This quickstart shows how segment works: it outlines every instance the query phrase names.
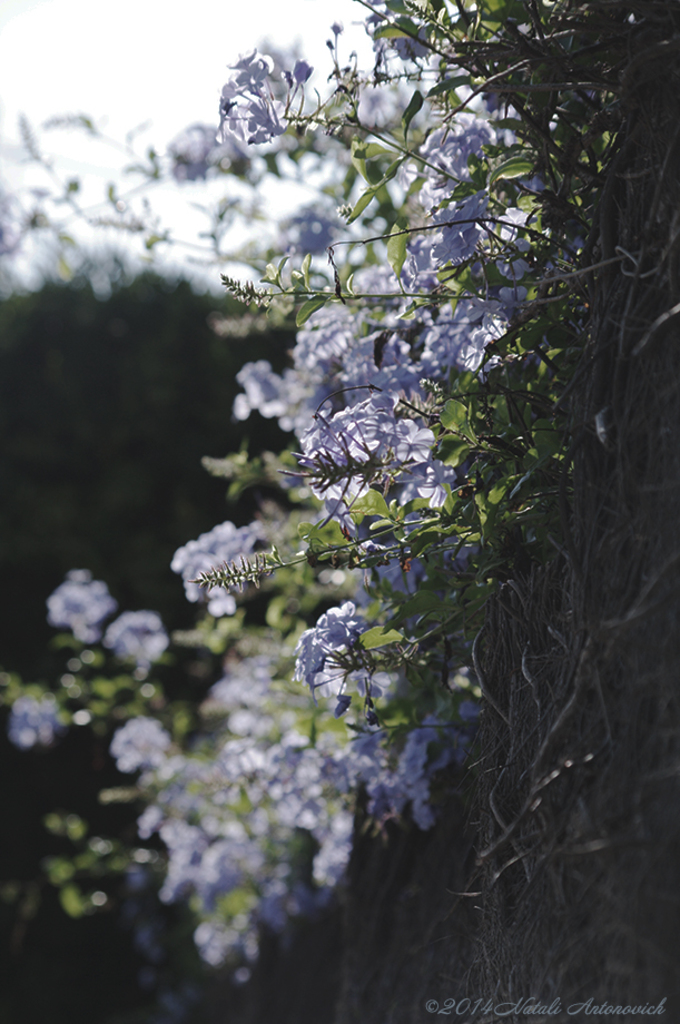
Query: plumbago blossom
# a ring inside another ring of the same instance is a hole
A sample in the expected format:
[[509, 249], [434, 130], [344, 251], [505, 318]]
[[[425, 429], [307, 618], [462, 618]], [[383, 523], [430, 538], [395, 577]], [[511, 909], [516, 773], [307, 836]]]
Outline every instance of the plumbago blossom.
[[294, 678], [306, 683], [316, 704], [317, 692], [324, 697], [333, 696], [337, 698], [334, 714], [337, 719], [349, 710], [352, 697], [345, 691], [350, 685], [355, 686], [359, 695], [366, 698], [368, 721], [374, 723], [378, 720], [372, 710], [372, 697], [381, 697], [392, 681], [387, 673], [381, 672], [375, 673], [363, 665], [350, 671], [343, 662], [349, 654], [358, 655], [357, 643], [361, 634], [366, 631], [367, 624], [365, 619], [358, 614], [354, 602], [348, 601], [341, 606], [330, 610], [320, 617], [314, 627], [303, 632], [295, 649], [296, 660]]
[[[254, 550], [257, 544], [265, 540], [265, 533], [260, 523], [256, 521], [245, 527], [237, 528], [231, 521], [226, 521], [210, 531], [199, 536], [197, 540], [189, 542], [175, 552], [171, 564], [171, 569], [182, 576], [186, 596], [189, 601], [196, 602], [205, 597], [205, 593], [195, 581], [199, 573], [216, 565], [234, 562], [242, 556], [246, 556]], [[214, 616], [233, 615], [236, 610], [236, 602], [233, 595], [218, 588], [211, 588], [207, 594], [207, 611]]]
[[197, 123], [188, 127], [168, 145], [168, 155], [172, 162], [172, 175], [177, 182], [206, 180], [211, 172], [217, 169], [224, 171], [231, 169], [242, 170], [248, 166], [249, 160], [247, 146], [241, 144], [231, 135], [220, 144], [217, 140], [215, 126]]
[[399, 398], [377, 392], [352, 408], [338, 412], [329, 419], [317, 412], [316, 422], [302, 437], [302, 453], [298, 458], [300, 465], [307, 473], [312, 492], [326, 501], [326, 508], [330, 515], [341, 518], [344, 509], [349, 510], [353, 501], [367, 492], [371, 483], [399, 476], [406, 468], [428, 461], [434, 440], [433, 432], [410, 419], [397, 419], [394, 410]]
[[281, 232], [279, 240], [279, 247], [283, 253], [298, 254], [322, 254], [338, 235], [340, 228], [340, 223], [336, 215], [325, 212], [314, 205], [302, 207], [296, 214], [281, 223]]
[[77, 639], [85, 643], [96, 642], [102, 636], [101, 623], [119, 607], [104, 582], [92, 579], [92, 574], [88, 569], [70, 570], [64, 581], [47, 600], [49, 624], [55, 627], [70, 629]]
[[65, 726], [59, 718], [57, 702], [53, 694], [47, 694], [39, 699], [28, 696], [19, 697], [12, 706], [8, 723], [8, 735], [11, 742], [21, 750], [27, 750], [36, 746], [49, 747], [65, 732]]
[[126, 660], [134, 660], [138, 668], [148, 668], [152, 662], [157, 661], [168, 647], [169, 639], [159, 614], [153, 611], [144, 610], [135, 612], [125, 612], [108, 627], [103, 640], [104, 646], [111, 648], [117, 657]]
[[[447, 766], [460, 761], [471, 740], [469, 726], [450, 728], [433, 719], [408, 738], [399, 758], [387, 752], [381, 732], [350, 742], [335, 731], [322, 731], [314, 742], [296, 728], [296, 714], [304, 705], [300, 696], [292, 698], [276, 681], [275, 663], [269, 655], [256, 655], [237, 661], [227, 660], [223, 677], [212, 687], [202, 707], [204, 733], [191, 753], [177, 753], [168, 734], [154, 718], [136, 717], [116, 732], [110, 749], [121, 772], [143, 771], [138, 784], [155, 796], [138, 821], [139, 834], [146, 839], [157, 832], [168, 851], [168, 866], [160, 898], [169, 903], [192, 896], [202, 918], [194, 937], [201, 954], [213, 967], [237, 955], [252, 961], [257, 955], [260, 928], [281, 932], [291, 916], [318, 914], [332, 899], [332, 890], [342, 882], [352, 847], [353, 821], [351, 794], [360, 785], [365, 786], [378, 821], [404, 813], [409, 806], [419, 827], [429, 829], [436, 819], [428, 803], [433, 778]], [[299, 656], [308, 675], [323, 673], [321, 646], [328, 657], [334, 646], [353, 636], [361, 623], [350, 603], [318, 623], [316, 642], [301, 641]], [[314, 842], [310, 883], [302, 883], [289, 851], [302, 829]], [[245, 910], [229, 918], [223, 913], [221, 900], [234, 893]]]
[[223, 87], [221, 96], [219, 136], [223, 143], [234, 137], [249, 145], [265, 143], [286, 132], [286, 114], [300, 92], [303, 98], [304, 85], [312, 74], [313, 68], [304, 60], [297, 60], [292, 71], [283, 71], [283, 78], [289, 90], [285, 104], [275, 98], [270, 77], [274, 69], [274, 61], [254, 50], [250, 54], [240, 57], [236, 64], [231, 66], [234, 73]]
[[125, 726], [117, 731], [111, 744], [110, 751], [121, 771], [127, 772], [158, 767], [165, 760], [165, 752], [171, 744], [171, 737], [155, 718], [138, 717], [127, 722]]

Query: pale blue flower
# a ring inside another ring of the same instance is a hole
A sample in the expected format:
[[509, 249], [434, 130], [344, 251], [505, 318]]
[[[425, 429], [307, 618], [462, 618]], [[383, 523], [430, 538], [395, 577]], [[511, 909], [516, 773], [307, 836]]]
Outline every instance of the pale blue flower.
[[308, 206], [302, 208], [294, 215], [281, 225], [282, 229], [279, 245], [281, 251], [293, 254], [314, 254], [323, 253], [336, 237], [340, 227], [337, 217], [325, 213], [316, 207]]
[[56, 699], [52, 694], [47, 694], [39, 699], [28, 696], [20, 696], [13, 703], [8, 722], [8, 735], [11, 742], [20, 749], [27, 750], [35, 746], [49, 747], [65, 731], [65, 727], [59, 720]]
[[235, 72], [224, 86], [221, 94], [219, 137], [225, 143], [232, 135], [250, 145], [264, 143], [283, 133], [287, 128], [280, 122], [284, 112], [284, 106], [274, 99], [267, 81], [274, 65], [271, 59], [253, 50], [251, 54], [242, 57], [230, 68]]
[[172, 174], [177, 182], [205, 180], [208, 176], [209, 172], [222, 162], [228, 161], [229, 166], [247, 161], [248, 157], [245, 148], [241, 147], [233, 136], [221, 144], [216, 142], [216, 130], [214, 126], [197, 123], [188, 127], [168, 145], [168, 154], [172, 160]]
[[418, 196], [420, 204], [428, 212], [450, 197], [455, 185], [460, 181], [470, 181], [468, 162], [470, 155], [482, 156], [482, 146], [496, 144], [498, 134], [491, 123], [469, 112], [460, 112], [449, 126], [438, 129], [431, 133], [419, 151], [428, 164], [412, 161], [400, 170], [399, 181], [406, 189], [419, 177], [425, 179]]
[[455, 266], [472, 258], [475, 254], [477, 244], [483, 234], [483, 229], [478, 220], [485, 217], [488, 204], [488, 194], [481, 191], [467, 199], [451, 205], [435, 214], [434, 222], [443, 225], [433, 240], [432, 255], [435, 262], [442, 267], [449, 262]]
[[[350, 502], [367, 491], [371, 482], [411, 464], [427, 461], [435, 438], [431, 430], [418, 425], [414, 420], [398, 419], [393, 411], [398, 397], [377, 392], [364, 401], [333, 415], [329, 420], [319, 413], [315, 422], [302, 438], [303, 453], [297, 456], [302, 467], [310, 472], [310, 485], [314, 494], [326, 500], [344, 501], [349, 507]], [[347, 467], [347, 473], [338, 480], [338, 468]]]
[[418, 464], [409, 474], [405, 474], [400, 494], [400, 502], [404, 504], [416, 497], [426, 498], [430, 508], [441, 508], [449, 496], [450, 491], [446, 489], [446, 483], [452, 488], [456, 482], [456, 471], [439, 460], [432, 459], [426, 463]]
[[346, 713], [350, 706], [352, 698], [351, 695], [345, 694], [338, 694], [337, 699], [336, 706], [334, 710], [334, 718], [339, 718]]
[[366, 626], [365, 620], [356, 614], [356, 608], [353, 602], [347, 601], [340, 606], [330, 610], [321, 616], [314, 627], [303, 632], [295, 649], [296, 661], [294, 678], [308, 685], [312, 694], [316, 700], [316, 690], [320, 689], [323, 696], [328, 696], [333, 690], [337, 693], [346, 673], [334, 660], [335, 655], [347, 652], [353, 647]]
[[121, 614], [107, 629], [103, 642], [106, 647], [111, 648], [116, 656], [125, 660], [134, 660], [138, 667], [146, 667], [158, 660], [169, 645], [169, 638], [158, 613], [154, 611], [143, 610], [134, 612], [128, 611]]
[[255, 49], [250, 53], [244, 56], [240, 56], [238, 61], [233, 65], [228, 66], [236, 73], [229, 79], [234, 88], [242, 92], [250, 92], [257, 95], [263, 91], [268, 77], [274, 69], [274, 63], [271, 57], [261, 54]]
[[116, 761], [119, 771], [128, 773], [141, 769], [158, 768], [166, 759], [166, 752], [171, 743], [171, 737], [156, 719], [142, 716], [131, 719], [121, 728], [115, 734], [110, 745], [110, 752]]
[[47, 622], [54, 627], [70, 629], [76, 638], [84, 643], [96, 642], [101, 636], [100, 623], [117, 609], [118, 605], [103, 581], [93, 580], [90, 570], [79, 569], [68, 572], [65, 580], [52, 594], [47, 600], [48, 615]]
[[218, 967], [222, 965], [229, 954], [240, 946], [241, 937], [236, 929], [227, 927], [224, 923], [217, 921], [204, 921], [198, 925], [194, 932], [194, 941], [202, 959], [212, 967]]
[[171, 570], [182, 575], [186, 596], [189, 601], [196, 602], [208, 596], [208, 612], [215, 617], [234, 614], [236, 610], [236, 602], [233, 596], [228, 590], [221, 588], [212, 588], [207, 591], [191, 581], [196, 579], [201, 572], [222, 564], [238, 561], [241, 555], [247, 556], [253, 552], [255, 545], [266, 539], [260, 523], [256, 521], [247, 526], [237, 528], [231, 521], [226, 521], [207, 533], [200, 535], [198, 539], [190, 541], [175, 552], [171, 564]]
[[308, 80], [313, 72], [313, 67], [304, 60], [299, 58], [294, 65], [293, 73], [293, 78], [297, 86], [304, 85]]

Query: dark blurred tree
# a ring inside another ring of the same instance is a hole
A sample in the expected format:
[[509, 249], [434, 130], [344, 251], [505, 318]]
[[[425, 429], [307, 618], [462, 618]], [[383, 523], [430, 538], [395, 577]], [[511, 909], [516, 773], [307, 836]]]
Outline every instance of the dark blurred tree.
[[203, 455], [220, 456], [239, 449], [246, 434], [252, 451], [283, 446], [276, 424], [254, 417], [247, 426], [232, 421], [231, 408], [239, 387], [234, 377], [245, 361], [264, 357], [280, 368], [291, 340], [284, 332], [232, 339], [217, 336], [208, 324], [211, 314], [238, 315], [238, 308], [209, 296], [195, 294], [186, 282], [171, 283], [149, 274], [116, 289], [106, 301], [98, 301], [89, 284], [68, 287], [50, 284], [37, 294], [12, 297], [0, 307], [0, 589], [6, 598], [0, 624], [0, 665], [31, 674], [41, 669], [36, 659], [52, 632], [45, 622], [45, 600], [70, 568], [90, 568], [96, 578], [105, 579], [122, 608], [159, 610], [169, 628], [186, 625], [191, 616], [179, 578], [170, 572], [169, 563], [176, 548], [227, 518], [246, 521], [253, 509], [226, 507], [224, 483], [210, 477], [199, 463]]

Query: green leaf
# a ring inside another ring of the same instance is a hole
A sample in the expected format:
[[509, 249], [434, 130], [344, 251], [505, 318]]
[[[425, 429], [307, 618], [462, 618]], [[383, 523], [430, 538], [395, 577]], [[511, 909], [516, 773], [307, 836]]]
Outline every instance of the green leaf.
[[449, 91], [453, 91], [458, 87], [462, 85], [470, 85], [470, 75], [464, 75], [446, 79], [431, 89], [427, 94], [427, 98], [433, 97]]
[[307, 254], [302, 263], [301, 270], [303, 277], [306, 290], [311, 290], [310, 281], [311, 254]]
[[470, 448], [469, 444], [463, 438], [452, 436], [446, 436], [441, 440], [436, 455], [438, 459], [446, 464], [455, 468], [465, 461], [469, 454]]
[[381, 177], [381, 173], [377, 165], [368, 166], [366, 162], [375, 158], [375, 157], [390, 153], [391, 151], [376, 143], [368, 143], [356, 137], [352, 140], [351, 149], [351, 160], [353, 165], [361, 175], [370, 185], [374, 185]]
[[309, 544], [310, 548], [315, 552], [319, 552], [326, 548], [345, 544], [345, 538], [339, 525], [336, 521], [332, 520], [324, 525], [305, 523], [298, 524], [298, 535]]
[[552, 422], [544, 419], [537, 419], [532, 426], [532, 432], [536, 449], [542, 461], [559, 453], [562, 447], [563, 441], [561, 432], [557, 430]]
[[431, 591], [422, 590], [401, 606], [399, 618], [403, 620], [411, 617], [415, 615], [422, 615], [426, 613], [436, 611], [441, 612], [448, 611], [441, 598]]
[[414, 116], [419, 112], [423, 105], [424, 100], [422, 95], [417, 88], [413, 94], [402, 116], [402, 123], [404, 131], [404, 139], [406, 140], [409, 126]]
[[167, 240], [165, 235], [152, 234], [145, 239], [145, 248], [148, 250], [152, 250], [154, 246], [158, 243]]
[[390, 234], [387, 243], [387, 258], [398, 280], [405, 261], [407, 241], [409, 236], [397, 226], [394, 233]]
[[69, 881], [75, 873], [75, 866], [71, 861], [64, 857], [55, 857], [46, 858], [43, 862], [43, 866], [47, 872], [48, 877], [51, 884], [58, 886], [62, 885]]
[[437, 526], [417, 531], [410, 535], [410, 552], [412, 556], [417, 556], [426, 549], [433, 546], [442, 539], [442, 531], [440, 527]]
[[347, 221], [348, 225], [360, 216], [375, 196], [377, 190], [374, 188], [370, 188], [363, 193], [355, 205], [351, 214]]
[[496, 26], [502, 25], [508, 18], [512, 18], [516, 20], [520, 23], [526, 19], [526, 9], [521, 0], [481, 0], [479, 7], [482, 21], [492, 29]]
[[467, 408], [459, 401], [452, 399], [447, 401], [440, 415], [440, 420], [443, 427], [451, 430], [464, 431], [468, 425]]
[[329, 294], [322, 296], [316, 296], [306, 301], [299, 310], [296, 317], [296, 326], [301, 327], [305, 324], [311, 315], [317, 310], [323, 307], [333, 297]]
[[402, 633], [387, 626], [376, 626], [363, 633], [359, 638], [360, 645], [366, 650], [372, 650], [378, 648], [403, 640], [404, 638]]
[[389, 512], [388, 507], [384, 498], [377, 490], [370, 489], [367, 493], [358, 499], [352, 506], [352, 512], [357, 512], [366, 515], [377, 515], [385, 517], [389, 517]]
[[346, 222], [349, 224], [355, 221], [369, 204], [383, 186], [396, 175], [397, 171], [406, 158], [402, 156], [392, 163], [381, 180], [365, 191], [354, 206], [352, 213]]
[[514, 156], [503, 162], [489, 175], [488, 184], [490, 185], [500, 179], [511, 179], [531, 174], [534, 166], [533, 161], [523, 156]]

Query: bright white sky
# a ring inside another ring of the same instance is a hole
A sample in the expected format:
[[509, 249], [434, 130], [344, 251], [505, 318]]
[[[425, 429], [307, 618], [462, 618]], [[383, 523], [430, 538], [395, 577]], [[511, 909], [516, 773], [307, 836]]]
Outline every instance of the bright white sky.
[[[112, 137], [122, 140], [128, 130], [145, 122], [151, 122], [140, 138], [140, 152], [153, 144], [160, 152], [183, 128], [194, 122], [216, 123], [220, 90], [229, 73], [226, 66], [268, 39], [282, 50], [298, 42], [301, 54], [318, 69], [311, 81], [323, 95], [331, 60], [325, 44], [334, 20], [345, 24], [341, 40], [341, 60], [356, 48], [364, 67], [371, 67], [371, 46], [362, 25], [366, 9], [352, 0], [200, 0], [171, 4], [164, 0], [115, 0], [111, 4], [94, 0], [0, 0], [0, 142], [4, 156], [0, 178], [10, 190], [22, 184], [38, 185], [30, 169], [15, 165], [19, 142], [18, 117], [22, 112], [36, 128], [52, 115], [85, 112]], [[113, 149], [99, 146], [73, 132], [57, 131], [43, 136], [46, 151], [57, 155], [56, 167], [65, 175], [79, 175], [89, 187], [88, 198], [102, 197], [106, 183], [116, 177], [124, 162]]]

